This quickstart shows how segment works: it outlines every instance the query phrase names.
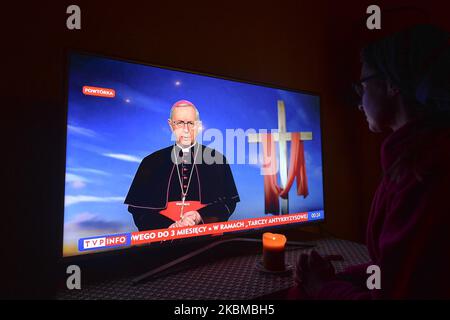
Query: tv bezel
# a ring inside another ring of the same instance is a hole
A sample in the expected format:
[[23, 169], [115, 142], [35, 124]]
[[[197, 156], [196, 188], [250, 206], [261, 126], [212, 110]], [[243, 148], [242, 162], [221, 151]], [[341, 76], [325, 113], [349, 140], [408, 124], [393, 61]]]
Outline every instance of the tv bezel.
[[[147, 253], [164, 247], [168, 247], [172, 250], [196, 244], [206, 244], [216, 240], [240, 237], [251, 236], [261, 233], [275, 230], [281, 232], [297, 228], [323, 224], [327, 221], [324, 171], [325, 161], [323, 154], [323, 117], [322, 98], [319, 93], [305, 90], [301, 90], [283, 86], [257, 81], [252, 81], [215, 73], [213, 74], [203, 71], [193, 70], [177, 67], [152, 63], [135, 59], [124, 58], [120, 56], [105, 54], [81, 49], [67, 48], [64, 51], [64, 61], [65, 69], [63, 74], [64, 82], [64, 114], [65, 128], [63, 162], [64, 176], [62, 183], [62, 214], [58, 215], [59, 223], [60, 227], [58, 237], [59, 246], [58, 261], [63, 264], [101, 260], [103, 258], [124, 258], [129, 255], [137, 255]], [[85, 55], [99, 58], [108, 59], [168, 70], [187, 73], [219, 79], [249, 84], [276, 89], [311, 95], [319, 98], [319, 122], [321, 137], [322, 171], [322, 185], [323, 203], [324, 219], [302, 222], [258, 228], [253, 228], [244, 230], [225, 233], [216, 237], [203, 236], [179, 239], [184, 241], [177, 240], [131, 246], [123, 247], [118, 247], [103, 251], [97, 251], [69, 256], [64, 256], [64, 239], [65, 209], [64, 202], [66, 181], [67, 139], [67, 133], [69, 98], [70, 59], [73, 54]]]

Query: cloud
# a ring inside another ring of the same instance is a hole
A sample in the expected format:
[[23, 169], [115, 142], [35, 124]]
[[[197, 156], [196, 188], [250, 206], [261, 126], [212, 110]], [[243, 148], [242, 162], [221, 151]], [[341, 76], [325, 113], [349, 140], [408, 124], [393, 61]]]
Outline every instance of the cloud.
[[101, 170], [89, 168], [67, 168], [67, 171], [78, 172], [90, 173], [105, 176], [110, 176], [111, 174], [107, 172]]
[[313, 171], [313, 175], [318, 178], [321, 178], [322, 176], [322, 166], [317, 166]]
[[[276, 116], [276, 114], [275, 112], [272, 116], [266, 109], [264, 109], [261, 108], [254, 112], [256, 112], [258, 113], [257, 118], [262, 119], [263, 119], [265, 123], [270, 123], [272, 119], [272, 118]], [[265, 129], [269, 129], [270, 131], [270, 128], [263, 128]]]
[[109, 221], [98, 219], [92, 219], [94, 220], [89, 220], [83, 221], [78, 224], [79, 227], [84, 229], [105, 230], [103, 229], [111, 230], [115, 230], [112, 232], [117, 232], [120, 228], [121, 227], [121, 223], [116, 221]]
[[97, 137], [97, 133], [94, 131], [90, 129], [85, 128], [72, 125], [68, 124], [67, 129], [68, 127], [68, 132], [72, 134], [79, 135], [92, 138]]
[[143, 159], [136, 156], [126, 154], [116, 153], [102, 153], [102, 155], [108, 157], [123, 161], [140, 163], [142, 160]]
[[261, 148], [256, 148], [252, 147], [254, 148], [249, 148], [249, 149], [246, 160], [249, 165], [260, 167], [262, 163], [262, 155]]
[[122, 196], [103, 197], [84, 195], [66, 195], [65, 198], [65, 205], [66, 207], [72, 205], [80, 203], [93, 202], [115, 202], [124, 201], [124, 197]]
[[295, 108], [295, 109], [297, 116], [301, 119], [303, 123], [309, 123], [312, 121], [310, 121], [308, 116], [304, 109], [301, 107], [300, 107]]
[[76, 189], [81, 189], [85, 187], [86, 185], [87, 184], [82, 181], [75, 181], [72, 183], [72, 187]]
[[100, 154], [107, 151], [107, 149], [97, 146], [96, 145], [75, 140], [71, 142], [71, 147], [73, 147], [81, 149], [86, 151]]
[[81, 176], [74, 174], [70, 173], [66, 173], [66, 182], [70, 183], [71, 182], [78, 181], [82, 181], [86, 182], [89, 180]]
[[117, 233], [123, 231], [127, 227], [123, 222], [103, 219], [99, 215], [88, 212], [83, 212], [78, 214], [71, 220], [65, 224], [65, 232], [69, 232], [73, 234], [78, 234], [85, 233], [90, 231], [98, 234], [113, 233]]
[[144, 108], [153, 112], [170, 115], [169, 114], [171, 103], [164, 100], [160, 98], [154, 96], [150, 96], [144, 93], [140, 90], [136, 90], [132, 88], [128, 85], [123, 83], [116, 82], [112, 82], [110, 87], [114, 87], [118, 98], [122, 99], [123, 102], [130, 106], [136, 106]]
[[167, 133], [165, 134], [171, 135], [172, 133], [168, 126], [166, 125], [160, 125], [160, 128], [163, 133]]
[[292, 110], [293, 109], [295, 110], [295, 114], [299, 119], [301, 121], [304, 123], [309, 123], [310, 121], [309, 117], [301, 100], [296, 95], [292, 95], [292, 93], [284, 91], [285, 90], [277, 90], [278, 94], [279, 94], [281, 99], [284, 101], [286, 110], [288, 109]]
[[66, 256], [82, 254], [78, 250], [78, 240], [82, 238], [112, 234], [117, 234], [132, 231], [130, 230], [135, 228], [129, 222], [120, 220], [109, 220], [104, 218], [99, 214], [95, 214], [88, 212], [83, 212], [77, 214], [70, 220], [64, 224], [64, 255]]
[[313, 163], [313, 159], [311, 155], [308, 151], [304, 151], [304, 154], [306, 165], [309, 166]]
[[72, 187], [76, 189], [79, 189], [84, 188], [89, 180], [84, 177], [74, 174], [70, 173], [66, 173], [65, 179], [66, 183], [71, 184]]

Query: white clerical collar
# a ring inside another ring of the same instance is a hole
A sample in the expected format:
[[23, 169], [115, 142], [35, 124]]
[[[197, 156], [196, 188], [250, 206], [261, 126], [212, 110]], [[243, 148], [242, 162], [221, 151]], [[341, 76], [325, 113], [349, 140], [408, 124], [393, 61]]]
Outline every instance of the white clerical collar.
[[178, 144], [175, 144], [183, 151], [181, 152], [185, 153], [189, 152], [190, 149], [195, 146], [197, 142], [194, 143], [194, 144], [188, 147], [183, 147]]

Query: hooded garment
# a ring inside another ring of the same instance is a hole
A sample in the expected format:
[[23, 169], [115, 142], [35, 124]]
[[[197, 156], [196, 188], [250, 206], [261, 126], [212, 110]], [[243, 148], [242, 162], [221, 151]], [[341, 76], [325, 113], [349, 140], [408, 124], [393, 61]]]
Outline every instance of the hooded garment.
[[[450, 59], [449, 33], [428, 25], [419, 25], [373, 43], [363, 50], [363, 60], [378, 70], [389, 80], [399, 87], [402, 95], [421, 104], [419, 116], [391, 134], [384, 142], [381, 149], [381, 161], [383, 172], [383, 177], [374, 196], [367, 226], [366, 241], [371, 261], [367, 264], [351, 267], [326, 284], [315, 298], [320, 299], [428, 299], [433, 298], [450, 299], [450, 202], [449, 198], [450, 186]], [[381, 273], [381, 290], [368, 290], [366, 282], [369, 276], [366, 271], [369, 265], [378, 265]], [[305, 297], [296, 286], [289, 294], [291, 298]]]
[[[441, 126], [428, 127], [426, 119], [419, 119], [410, 122], [390, 135], [382, 145], [381, 154], [382, 167], [385, 174], [375, 194], [367, 226], [367, 244], [371, 262], [367, 264], [353, 267], [338, 275], [338, 279], [327, 283], [316, 298], [321, 299], [411, 299], [450, 298], [450, 251], [448, 247], [450, 243], [450, 203], [448, 194], [450, 190], [450, 128], [448, 123]], [[369, 276], [366, 272], [367, 267], [372, 264], [379, 266], [381, 271], [381, 290], [367, 290], [366, 281]], [[387, 173], [394, 167], [400, 167], [395, 176]], [[399, 157], [405, 157], [405, 162], [400, 166], [396, 166]]]

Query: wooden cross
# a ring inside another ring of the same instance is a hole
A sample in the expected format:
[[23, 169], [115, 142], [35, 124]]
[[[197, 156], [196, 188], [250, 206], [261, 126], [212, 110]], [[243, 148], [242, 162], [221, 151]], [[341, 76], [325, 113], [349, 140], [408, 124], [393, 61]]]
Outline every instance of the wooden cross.
[[[287, 146], [287, 142], [292, 140], [290, 132], [287, 132], [286, 125], [286, 119], [285, 106], [283, 100], [278, 100], [278, 132], [272, 134], [273, 139], [275, 142], [278, 141], [279, 148], [280, 176], [281, 188], [285, 188], [287, 183], [288, 167]], [[262, 135], [257, 133], [255, 134], [248, 134], [248, 139], [249, 143], [258, 143], [262, 142]], [[281, 214], [289, 214], [289, 205], [288, 198], [284, 199], [281, 199]], [[312, 140], [312, 132], [300, 132], [300, 140]]]

